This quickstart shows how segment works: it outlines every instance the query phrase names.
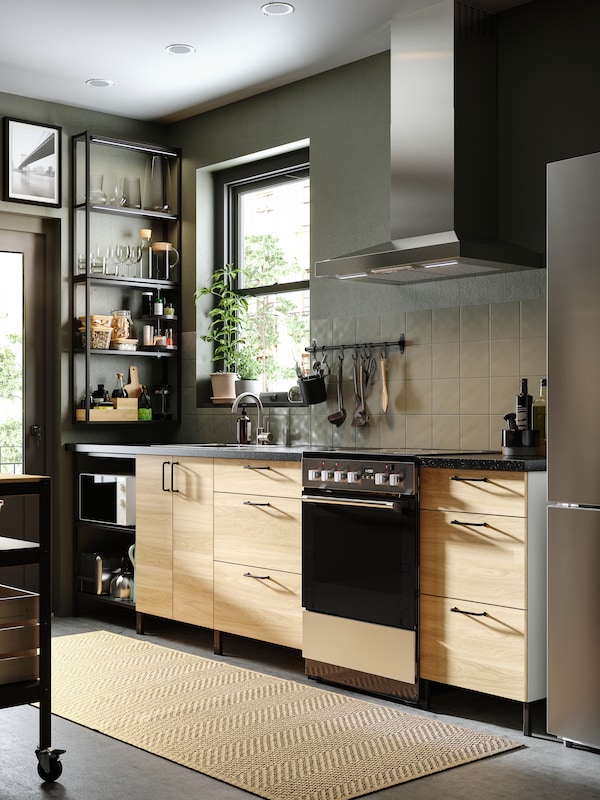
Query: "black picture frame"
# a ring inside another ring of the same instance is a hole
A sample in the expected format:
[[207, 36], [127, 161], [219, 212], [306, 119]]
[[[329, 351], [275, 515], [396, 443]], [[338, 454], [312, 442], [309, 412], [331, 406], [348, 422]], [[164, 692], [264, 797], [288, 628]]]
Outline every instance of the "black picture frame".
[[10, 202], [29, 203], [57, 208], [61, 206], [61, 128], [56, 126], [7, 117], [3, 118], [3, 199]]

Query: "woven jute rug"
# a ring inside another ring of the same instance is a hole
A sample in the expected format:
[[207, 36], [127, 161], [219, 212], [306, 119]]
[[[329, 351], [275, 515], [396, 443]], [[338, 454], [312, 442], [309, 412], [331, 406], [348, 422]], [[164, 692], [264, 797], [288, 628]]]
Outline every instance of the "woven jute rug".
[[519, 747], [516, 742], [444, 723], [412, 713], [182, 652], [134, 638], [103, 631], [53, 638], [53, 712], [62, 717], [270, 800], [346, 800]]

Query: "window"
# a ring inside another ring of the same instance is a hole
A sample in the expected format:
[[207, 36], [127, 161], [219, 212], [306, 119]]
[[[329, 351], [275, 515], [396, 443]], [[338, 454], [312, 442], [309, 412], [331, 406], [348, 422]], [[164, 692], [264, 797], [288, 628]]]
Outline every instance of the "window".
[[301, 362], [301, 355], [309, 340], [310, 216], [310, 181], [307, 150], [246, 166], [243, 171], [221, 173], [220, 178], [225, 210], [224, 241], [225, 260], [239, 269], [237, 290], [248, 297], [248, 311], [240, 321], [240, 356], [236, 367], [241, 378], [259, 378], [262, 391], [286, 393], [296, 378], [295, 362]]

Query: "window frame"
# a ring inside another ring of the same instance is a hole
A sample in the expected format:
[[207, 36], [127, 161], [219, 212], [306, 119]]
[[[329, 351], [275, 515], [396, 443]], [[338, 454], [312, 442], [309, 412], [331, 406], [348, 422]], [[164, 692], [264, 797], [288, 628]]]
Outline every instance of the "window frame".
[[[310, 176], [309, 147], [305, 147], [221, 170], [214, 174], [215, 234], [217, 263], [240, 264], [239, 254], [244, 245], [240, 234], [238, 197], [245, 190], [271, 186], [282, 182], [281, 177], [294, 172], [301, 179]], [[248, 296], [284, 295], [288, 293], [308, 291], [310, 303], [310, 271], [308, 277], [304, 280], [244, 288], [240, 288], [235, 280], [233, 289], [241, 295]], [[262, 401], [270, 406], [280, 405], [287, 406], [291, 404], [286, 393], [276, 392], [268, 392], [270, 399]]]

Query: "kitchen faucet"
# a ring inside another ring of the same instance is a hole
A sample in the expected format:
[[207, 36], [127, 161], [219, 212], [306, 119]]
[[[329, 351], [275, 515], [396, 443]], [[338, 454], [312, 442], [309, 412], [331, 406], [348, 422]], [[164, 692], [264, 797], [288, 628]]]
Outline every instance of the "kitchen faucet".
[[256, 443], [258, 445], [266, 444], [270, 437], [270, 433], [264, 430], [261, 424], [264, 413], [264, 409], [259, 395], [249, 392], [244, 392], [236, 397], [232, 405], [231, 413], [233, 414], [237, 412], [241, 401], [245, 398], [250, 397], [256, 401], [257, 409], [257, 420]]

